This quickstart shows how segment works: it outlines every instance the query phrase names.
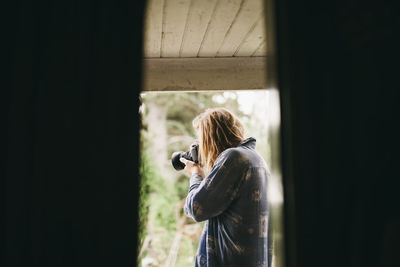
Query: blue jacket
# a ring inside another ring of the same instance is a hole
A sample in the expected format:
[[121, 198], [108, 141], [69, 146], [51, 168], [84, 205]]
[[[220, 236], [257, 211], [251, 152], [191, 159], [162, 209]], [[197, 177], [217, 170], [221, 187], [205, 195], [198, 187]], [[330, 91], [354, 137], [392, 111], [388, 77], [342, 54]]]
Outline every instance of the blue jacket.
[[220, 154], [216, 160], [209, 175], [203, 180], [199, 174], [192, 175], [190, 179], [190, 186], [184, 209], [184, 213], [198, 222], [207, 220], [204, 226], [196, 259], [196, 266], [219, 267], [269, 267], [271, 262], [269, 226], [269, 204], [267, 197], [268, 180], [270, 175], [267, 165], [260, 155], [255, 150], [256, 139], [249, 138], [241, 142], [237, 147], [227, 149]]

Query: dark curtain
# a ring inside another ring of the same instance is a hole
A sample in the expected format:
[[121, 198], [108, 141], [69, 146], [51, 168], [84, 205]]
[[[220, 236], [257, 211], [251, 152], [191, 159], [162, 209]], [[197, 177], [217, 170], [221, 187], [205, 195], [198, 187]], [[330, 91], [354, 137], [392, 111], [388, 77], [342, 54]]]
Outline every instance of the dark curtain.
[[3, 104], [2, 108], [5, 113], [3, 146], [1, 151], [7, 155], [2, 170], [4, 206], [3, 239], [5, 243], [4, 256], [5, 266], [134, 266], [136, 262], [138, 170], [138, 132], [139, 128], [138, 103], [141, 74], [143, 1], [9, 1], [2, 8], [3, 31], [2, 38], [7, 47], [2, 52], [7, 71], [2, 83]]
[[278, 68], [282, 107], [282, 124], [283, 172], [285, 181], [287, 246], [287, 258], [288, 266], [320, 267], [339, 266], [369, 267], [400, 266], [399, 163], [399, 112], [398, 55], [399, 45], [398, 40], [399, 21], [398, 10], [393, 1], [317, 1], [277, 0], [276, 5], [278, 52]]

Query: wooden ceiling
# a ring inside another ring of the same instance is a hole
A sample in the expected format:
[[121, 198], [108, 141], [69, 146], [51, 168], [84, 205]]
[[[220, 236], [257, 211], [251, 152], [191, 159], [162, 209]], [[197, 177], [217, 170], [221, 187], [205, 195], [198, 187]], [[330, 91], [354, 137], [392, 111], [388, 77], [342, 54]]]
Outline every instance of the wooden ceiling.
[[145, 17], [145, 33], [144, 54], [145, 58], [190, 58], [205, 57], [209, 58], [224, 57], [266, 57], [265, 18], [263, 4], [263, 0], [148, 0]]

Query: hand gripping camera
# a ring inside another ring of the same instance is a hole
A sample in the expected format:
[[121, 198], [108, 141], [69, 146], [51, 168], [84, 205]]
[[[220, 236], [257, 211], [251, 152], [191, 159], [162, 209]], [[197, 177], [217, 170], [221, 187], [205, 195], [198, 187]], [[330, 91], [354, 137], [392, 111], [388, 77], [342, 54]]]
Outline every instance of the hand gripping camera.
[[199, 146], [197, 142], [196, 142], [192, 144], [191, 145], [189, 151], [186, 152], [182, 151], [174, 152], [171, 157], [171, 161], [173, 166], [177, 171], [181, 170], [185, 168], [185, 164], [180, 161], [180, 158], [184, 158], [191, 161], [195, 162], [197, 164], [199, 163], [198, 152]]

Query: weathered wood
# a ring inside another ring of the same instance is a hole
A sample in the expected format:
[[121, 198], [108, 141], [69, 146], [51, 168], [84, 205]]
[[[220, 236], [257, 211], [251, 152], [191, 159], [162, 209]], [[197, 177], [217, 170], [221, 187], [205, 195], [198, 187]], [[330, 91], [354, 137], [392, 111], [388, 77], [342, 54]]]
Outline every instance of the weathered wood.
[[266, 56], [265, 49], [255, 52], [260, 46], [260, 42], [265, 39], [263, 7], [263, 0], [148, 0], [145, 19], [144, 58], [156, 58], [165, 57], [169, 58], [186, 57], [221, 57], [244, 56]]
[[185, 28], [187, 18], [190, 4], [190, 1], [186, 0], [165, 0], [163, 14], [163, 28], [161, 46], [161, 57], [179, 57], [179, 53]]
[[197, 55], [208, 25], [209, 25], [210, 19], [217, 2], [217, 0], [192, 0], [186, 25], [185, 31], [183, 36], [182, 45], [180, 51], [180, 57], [196, 57]]
[[144, 35], [144, 53], [145, 57], [160, 57], [161, 44], [162, 28], [163, 12], [164, 0], [147, 0], [147, 6], [145, 14]]
[[[264, 16], [260, 16], [255, 26], [248, 34], [244, 40], [240, 45], [236, 51], [234, 55], [235, 56], [252, 56], [261, 45], [266, 42], [265, 37], [265, 21]], [[262, 54], [258, 56], [266, 56], [266, 54]], [[264, 50], [259, 51], [264, 53]]]
[[193, 58], [161, 59], [144, 59], [144, 84], [142, 89], [145, 91], [184, 91], [215, 90], [228, 90], [265, 89], [267, 80], [266, 73], [266, 57], [235, 57], [231, 58]]
[[250, 31], [253, 29], [260, 15], [263, 14], [263, 1], [259, 0], [245, 0], [240, 9], [228, 32], [225, 37], [223, 42], [217, 53], [217, 56], [224, 57], [233, 56], [233, 55], [248, 33]]
[[266, 40], [260, 44], [260, 45], [255, 51], [252, 56], [266, 56], [267, 54], [267, 40]]
[[224, 38], [237, 14], [239, 10], [242, 0], [219, 0], [212, 15], [198, 54], [199, 57], [215, 57], [218, 50], [223, 42]]

